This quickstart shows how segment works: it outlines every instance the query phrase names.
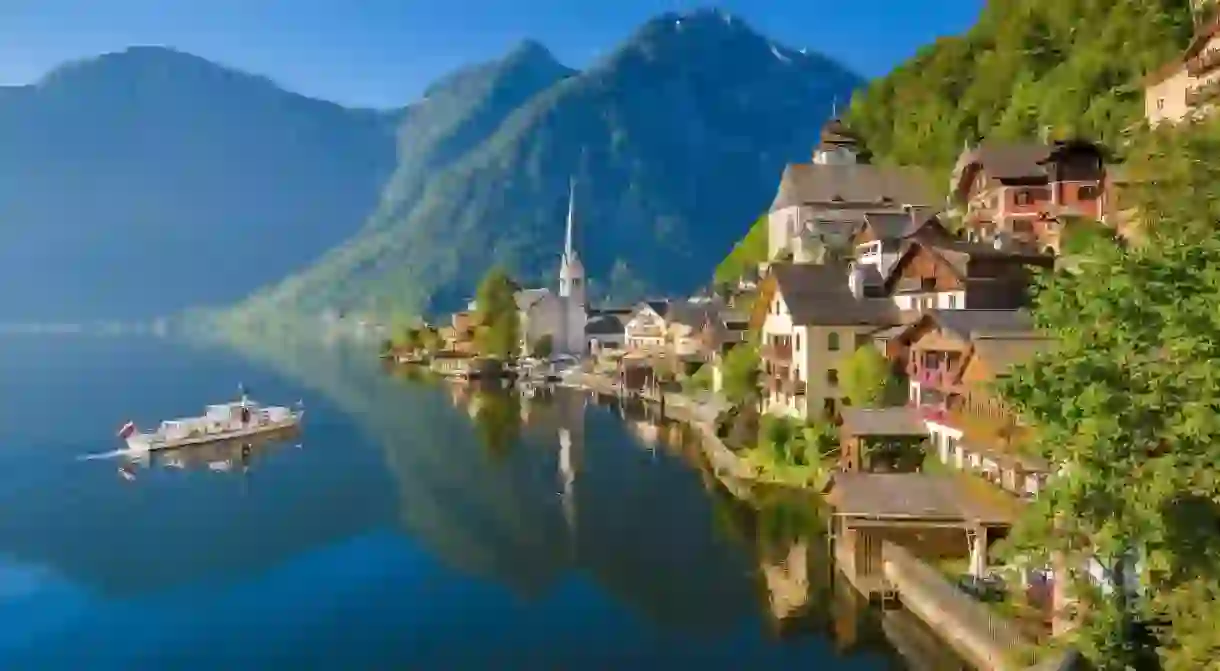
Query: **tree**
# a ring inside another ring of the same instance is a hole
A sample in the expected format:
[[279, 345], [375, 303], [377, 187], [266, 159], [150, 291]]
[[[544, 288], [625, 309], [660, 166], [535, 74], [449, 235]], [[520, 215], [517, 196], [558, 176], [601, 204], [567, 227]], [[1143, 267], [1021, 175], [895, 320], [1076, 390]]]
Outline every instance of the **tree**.
[[[1208, 668], [1220, 643], [1220, 532], [1220, 476], [1220, 311], [1220, 234], [1216, 226], [1220, 204], [1220, 124], [1211, 122], [1200, 126], [1160, 131], [1137, 151], [1150, 179], [1132, 192], [1134, 206], [1148, 222], [1147, 243], [1134, 247], [1117, 246], [1099, 237], [1081, 241], [1088, 269], [1057, 271], [1043, 278], [1036, 293], [1036, 323], [1056, 339], [1053, 351], [1038, 356], [998, 387], [1002, 395], [1034, 429], [1034, 447], [1051, 463], [1063, 467], [1014, 530], [1014, 549], [1028, 556], [1045, 558], [1053, 551], [1077, 569], [1094, 557], [1107, 571], [1109, 594], [1076, 580], [1083, 607], [1079, 644], [1098, 669], [1142, 668], [1153, 647], [1165, 669]], [[1131, 598], [1121, 586], [1133, 555], [1142, 561], [1143, 598]], [[1151, 628], [1158, 639], [1148, 644], [1139, 634]]]
[[757, 346], [752, 343], [741, 343], [731, 349], [722, 359], [722, 392], [728, 402], [734, 405], [746, 404], [757, 397], [760, 358]]
[[891, 362], [874, 346], [865, 344], [846, 357], [841, 365], [840, 378], [846, 396], [853, 406], [868, 408], [882, 407], [901, 403], [905, 389], [900, 380], [895, 374]]
[[441, 339], [437, 329], [430, 327], [424, 327], [419, 332], [419, 340], [421, 349], [426, 352], [434, 352], [441, 348]]
[[511, 358], [516, 354], [519, 341], [519, 317], [516, 302], [516, 285], [502, 268], [497, 267], [490, 270], [481, 282], [476, 293], [476, 345], [482, 355], [503, 360]]
[[547, 359], [553, 354], [553, 337], [549, 334], [544, 334], [537, 339], [533, 344], [531, 350], [531, 355], [538, 358]]

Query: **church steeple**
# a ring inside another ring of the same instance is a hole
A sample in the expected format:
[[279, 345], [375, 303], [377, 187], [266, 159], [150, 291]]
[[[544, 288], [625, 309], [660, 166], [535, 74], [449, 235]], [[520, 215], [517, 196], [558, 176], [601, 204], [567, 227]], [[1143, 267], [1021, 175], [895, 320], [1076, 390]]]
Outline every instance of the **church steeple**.
[[583, 305], [584, 291], [584, 270], [575, 247], [574, 239], [576, 222], [575, 199], [575, 181], [572, 177], [569, 186], [569, 197], [564, 248], [561, 262], [559, 296], [577, 299]]

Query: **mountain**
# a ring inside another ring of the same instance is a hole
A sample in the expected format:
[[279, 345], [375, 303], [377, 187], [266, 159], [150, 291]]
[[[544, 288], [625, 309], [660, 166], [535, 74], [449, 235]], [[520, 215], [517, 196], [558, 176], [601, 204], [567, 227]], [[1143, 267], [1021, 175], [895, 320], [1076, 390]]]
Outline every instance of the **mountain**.
[[539, 44], [527, 42], [500, 61], [463, 71], [438, 83], [423, 100], [407, 108], [398, 130], [400, 159], [365, 228], [312, 267], [258, 293], [235, 312], [238, 317], [256, 318], [275, 312], [316, 313], [326, 309], [431, 312], [457, 307], [492, 264], [505, 264], [523, 283], [554, 282], [562, 240], [570, 177], [577, 178], [578, 243], [592, 286], [622, 298], [638, 293], [686, 291], [704, 283], [709, 269], [769, 203], [785, 163], [806, 158], [835, 100], [845, 101], [862, 80], [826, 57], [777, 45], [728, 13], [706, 10], [683, 14], [666, 14], [649, 22], [603, 60], [578, 73], [559, 65]]
[[284, 91], [267, 79], [248, 75], [163, 47], [138, 47], [62, 66], [34, 85], [0, 88], [0, 222], [5, 234], [0, 249], [1, 321], [71, 321], [144, 318], [202, 304], [230, 304], [248, 295], [252, 289], [300, 269], [359, 229], [395, 164], [393, 135], [400, 113], [350, 109]]
[[881, 161], [941, 169], [947, 174], [965, 143], [986, 139], [1034, 139], [1047, 128], [1055, 135], [1080, 135], [1098, 140], [1119, 151], [1126, 131], [1143, 119], [1143, 76], [1163, 65], [1189, 41], [1192, 17], [1186, 0], [1117, 0], [1109, 3], [1090, 0], [1024, 0], [1022, 2], [988, 2], [977, 23], [962, 36], [944, 37], [872, 84], [854, 99], [846, 121]]

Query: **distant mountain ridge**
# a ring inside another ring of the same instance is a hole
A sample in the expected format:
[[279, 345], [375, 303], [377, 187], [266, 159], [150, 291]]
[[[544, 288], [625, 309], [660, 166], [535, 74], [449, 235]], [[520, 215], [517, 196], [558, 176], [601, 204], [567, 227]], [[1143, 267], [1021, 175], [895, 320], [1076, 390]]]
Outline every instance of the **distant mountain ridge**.
[[433, 313], [458, 306], [490, 264], [503, 263], [524, 283], [555, 281], [569, 178], [577, 176], [581, 253], [595, 288], [619, 298], [692, 290], [770, 200], [784, 163], [805, 158], [835, 100], [845, 101], [862, 80], [823, 56], [777, 45], [727, 13], [703, 10], [659, 16], [595, 65], [579, 72], [563, 66], [539, 42], [524, 41], [500, 59], [467, 67], [438, 80], [420, 100], [393, 111], [353, 109], [287, 92], [265, 77], [245, 74], [172, 49], [144, 46], [66, 64], [32, 85], [0, 88], [0, 222], [7, 234], [0, 248], [0, 281], [13, 288], [0, 299], [5, 322], [42, 322], [145, 319], [203, 306], [241, 305], [228, 314], [257, 320], [278, 314], [312, 315], [324, 310]]
[[61, 66], [33, 85], [0, 88], [0, 225], [6, 233], [0, 248], [0, 281], [8, 288], [0, 302], [6, 321], [66, 321], [145, 318], [175, 312], [191, 305], [232, 303], [248, 295], [252, 288], [301, 268], [358, 229], [394, 164], [392, 139], [398, 113], [350, 109], [284, 91], [266, 79], [227, 69], [195, 56], [160, 47], [137, 47]]
[[237, 313], [252, 318], [283, 311], [313, 314], [324, 310], [438, 312], [459, 306], [485, 270], [496, 262], [507, 266], [525, 283], [553, 283], [561, 244], [569, 178], [576, 175], [580, 250], [594, 287], [622, 301], [640, 294], [691, 291], [769, 202], [785, 163], [806, 159], [835, 100], [846, 101], [862, 80], [826, 57], [776, 45], [736, 18], [713, 9], [684, 14], [665, 14], [649, 22], [604, 59], [580, 73], [562, 66], [537, 42], [525, 42], [500, 61], [465, 70], [436, 84], [422, 102], [410, 106], [399, 129], [399, 164], [366, 228], [307, 271], [259, 293]]

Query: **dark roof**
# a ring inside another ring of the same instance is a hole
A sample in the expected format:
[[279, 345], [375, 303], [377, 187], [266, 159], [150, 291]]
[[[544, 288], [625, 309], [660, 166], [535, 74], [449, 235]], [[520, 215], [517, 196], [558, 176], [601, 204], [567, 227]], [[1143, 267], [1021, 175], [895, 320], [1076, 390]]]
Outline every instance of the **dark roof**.
[[1007, 506], [998, 505], [968, 490], [962, 480], [951, 475], [933, 475], [917, 473], [841, 473], [835, 473], [828, 498], [837, 516], [862, 517], [884, 520], [916, 519], [987, 524], [1011, 524], [1014, 520], [1014, 510]]
[[974, 355], [986, 364], [990, 370], [997, 374], [1007, 370], [1016, 365], [1023, 364], [1031, 360], [1037, 353], [1045, 351], [1050, 348], [1053, 343], [1051, 339], [1040, 337], [979, 337], [974, 342]]
[[936, 201], [927, 174], [920, 168], [885, 166], [866, 164], [828, 165], [808, 164], [790, 164], [784, 169], [777, 195], [770, 210], [774, 211], [797, 205], [843, 203], [889, 205], [896, 207], [904, 205], [926, 205]]
[[[997, 249], [994, 245], [963, 241], [953, 237], [941, 227], [923, 226], [906, 239], [900, 258], [906, 255], [918, 246], [929, 249], [946, 261], [956, 274], [963, 279], [969, 279], [969, 264], [972, 259], [1000, 259], [1010, 261], [1015, 264], [1052, 267], [1054, 260], [1053, 256], [1025, 250], [1005, 247]], [[895, 263], [889, 268], [890, 275], [887, 280], [891, 279], [900, 271], [900, 263]]]
[[869, 228], [878, 239], [887, 240], [895, 240], [909, 237], [916, 234], [927, 226], [933, 225], [938, 229], [942, 229], [936, 216], [936, 209], [929, 206], [916, 205], [908, 209], [902, 210], [868, 211], [863, 214], [863, 226]]
[[980, 337], [1005, 335], [1011, 338], [1037, 339], [1042, 337], [1035, 330], [1032, 317], [1027, 310], [929, 310], [925, 314], [942, 328], [952, 331], [964, 340], [969, 340]]
[[820, 132], [820, 145], [849, 145], [853, 146], [859, 144], [859, 139], [846, 126], [839, 118], [832, 118], [823, 126]]
[[846, 265], [837, 263], [810, 264], [778, 263], [771, 266], [771, 273], [795, 324], [804, 325], [841, 325], [897, 323], [900, 319], [897, 308], [891, 299], [857, 299], [851, 292], [848, 281], [849, 270]]
[[667, 299], [649, 299], [651, 300], [646, 300], [637, 306], [638, 307], [645, 305], [662, 318], [666, 318], [673, 303], [673, 302]]
[[670, 305], [667, 321], [695, 328], [700, 328], [710, 319], [716, 318], [723, 306], [717, 303], [705, 303], [675, 302]]
[[844, 407], [841, 412], [843, 422], [842, 429], [848, 436], [925, 436], [930, 433], [917, 408], [904, 406], [883, 408], [866, 408]]
[[1062, 152], [1080, 150], [1102, 153], [1096, 144], [1083, 140], [1063, 140], [1049, 143], [1042, 142], [1022, 143], [985, 142], [971, 150], [964, 152], [959, 159], [954, 171], [954, 180], [959, 183], [967, 166], [977, 164], [992, 178], [1003, 181], [1030, 180], [1043, 180], [1049, 176], [1046, 164]]
[[623, 320], [619, 316], [610, 314], [603, 314], [591, 317], [586, 323], [585, 330], [586, 334], [598, 335], [619, 334], [624, 333], [625, 327]]
[[591, 318], [593, 316], [604, 315], [628, 316], [635, 312], [636, 306], [604, 306], [606, 307], [591, 308], [587, 311]]

